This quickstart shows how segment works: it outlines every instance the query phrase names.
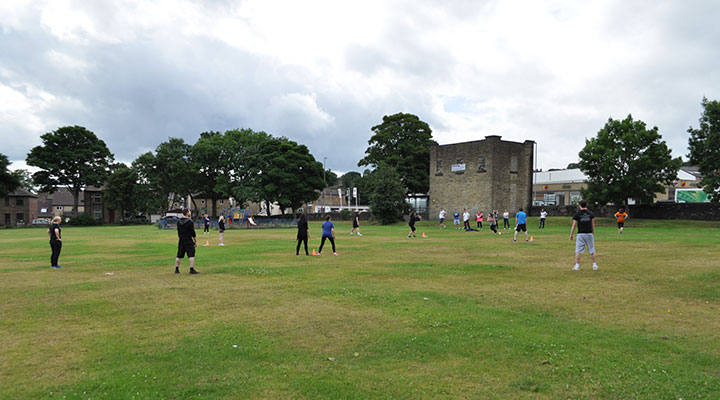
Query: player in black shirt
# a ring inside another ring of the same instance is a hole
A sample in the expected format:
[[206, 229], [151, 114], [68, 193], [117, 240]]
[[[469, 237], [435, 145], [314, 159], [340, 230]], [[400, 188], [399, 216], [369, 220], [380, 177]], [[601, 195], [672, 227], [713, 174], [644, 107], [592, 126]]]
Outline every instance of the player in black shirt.
[[62, 268], [58, 263], [59, 256], [62, 248], [61, 231], [60, 225], [62, 218], [59, 216], [55, 216], [53, 219], [53, 223], [49, 229], [48, 232], [50, 239], [50, 245], [52, 253], [51, 256], [51, 268], [56, 269]]
[[416, 229], [415, 225], [416, 221], [417, 221], [421, 220], [421, 216], [417, 215], [414, 211], [410, 214], [409, 224], [410, 230], [411, 228], [409, 235], [408, 233], [408, 238], [414, 238]]
[[178, 245], [178, 249], [176, 258], [175, 273], [179, 275], [180, 260], [187, 254], [190, 264], [190, 274], [198, 274], [199, 272], [194, 268], [195, 260], [196, 234], [194, 229], [193, 222], [190, 218], [191, 211], [188, 209], [184, 211], [183, 217], [177, 223], [178, 239], [179, 237]]
[[594, 244], [594, 234], [595, 228], [594, 215], [587, 208], [587, 203], [585, 200], [581, 200], [579, 204], [580, 208], [573, 217], [573, 224], [571, 229], [570, 240], [573, 240], [573, 236], [577, 226], [578, 231], [576, 243], [576, 264], [572, 269], [575, 271], [579, 270], [579, 266], [582, 253], [587, 249], [588, 253], [592, 256], [593, 264], [593, 270], [598, 270], [597, 259]]
[[309, 230], [307, 220], [305, 214], [301, 214], [298, 221], [297, 225], [298, 229], [297, 234], [297, 240], [296, 255], [300, 255], [299, 254], [301, 243], [304, 243], [304, 247], [306, 256], [309, 256], [308, 248]]

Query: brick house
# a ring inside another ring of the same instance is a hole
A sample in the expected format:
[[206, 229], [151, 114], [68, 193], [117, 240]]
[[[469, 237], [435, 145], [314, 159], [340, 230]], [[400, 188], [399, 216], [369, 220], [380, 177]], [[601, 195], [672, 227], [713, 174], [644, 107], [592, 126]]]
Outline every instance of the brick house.
[[25, 189], [20, 188], [0, 199], [0, 214], [3, 218], [0, 218], [0, 226], [21, 226], [30, 225], [31, 221], [38, 217], [38, 197]]

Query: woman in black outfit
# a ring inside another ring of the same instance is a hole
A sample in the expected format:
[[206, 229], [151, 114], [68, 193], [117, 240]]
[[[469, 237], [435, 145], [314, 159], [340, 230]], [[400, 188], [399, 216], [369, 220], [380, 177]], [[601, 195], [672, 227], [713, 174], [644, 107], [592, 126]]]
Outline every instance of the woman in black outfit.
[[415, 222], [421, 219], [422, 218], [413, 211], [410, 215], [409, 224], [409, 226], [411, 230], [409, 234], [408, 233], [408, 238], [414, 238], [416, 229], [415, 226]]
[[62, 219], [58, 216], [53, 217], [53, 223], [49, 229], [48, 233], [50, 237], [50, 245], [52, 253], [51, 256], [51, 268], [56, 269], [62, 268], [58, 263], [59, 256], [61, 251], [62, 245], [60, 224]]
[[306, 256], [309, 256], [308, 247], [309, 230], [307, 220], [305, 215], [301, 214], [298, 221], [297, 225], [298, 227], [297, 240], [296, 255], [299, 255], [300, 248], [302, 242], [304, 245]]

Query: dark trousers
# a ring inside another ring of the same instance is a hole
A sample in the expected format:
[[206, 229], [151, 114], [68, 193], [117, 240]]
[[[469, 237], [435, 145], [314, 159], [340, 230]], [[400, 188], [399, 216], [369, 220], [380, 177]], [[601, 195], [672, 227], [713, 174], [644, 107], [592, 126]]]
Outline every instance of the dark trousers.
[[50, 246], [52, 251], [51, 260], [51, 266], [56, 266], [58, 265], [58, 261], [61, 251], [62, 246], [62, 242], [57, 240], [52, 240], [54, 241], [50, 241]]
[[477, 221], [477, 228], [482, 229], [482, 221]]
[[210, 226], [209, 224], [205, 224], [204, 227], [204, 232], [209, 232], [209, 228]]
[[541, 229], [545, 227], [545, 219], [543, 219], [541, 218], [539, 222], [539, 229]]
[[504, 218], [504, 228], [510, 228], [509, 220], [508, 218]]
[[308, 248], [308, 238], [306, 237], [302, 238], [298, 238], [297, 240], [296, 255], [300, 255], [299, 254], [301, 243], [304, 243], [304, 247], [306, 255], [309, 255]]
[[495, 224], [491, 224], [490, 227], [492, 231], [493, 231], [496, 235], [498, 231], [497, 230], [497, 225]]
[[464, 229], [470, 229], [470, 227], [469, 220], [465, 220], [464, 223]]
[[336, 251], [334, 239], [332, 236], [325, 236], [323, 235], [322, 237], [321, 244], [319, 248], [318, 253], [321, 253], [326, 240], [327, 239], [329, 240], [332, 245], [332, 249], [334, 254]]

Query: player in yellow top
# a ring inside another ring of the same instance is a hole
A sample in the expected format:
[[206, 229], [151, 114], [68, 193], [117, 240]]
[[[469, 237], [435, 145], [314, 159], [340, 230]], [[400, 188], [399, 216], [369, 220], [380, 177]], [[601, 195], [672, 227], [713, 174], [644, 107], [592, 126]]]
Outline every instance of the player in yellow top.
[[618, 232], [620, 234], [622, 234], [625, 220], [628, 218], [628, 214], [626, 213], [624, 208], [620, 208], [619, 211], [614, 214], [617, 220]]

